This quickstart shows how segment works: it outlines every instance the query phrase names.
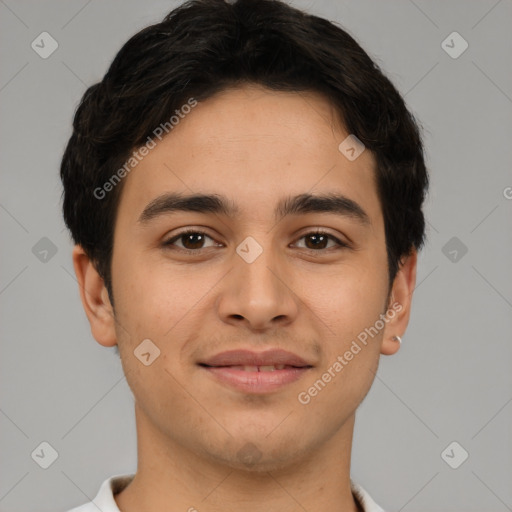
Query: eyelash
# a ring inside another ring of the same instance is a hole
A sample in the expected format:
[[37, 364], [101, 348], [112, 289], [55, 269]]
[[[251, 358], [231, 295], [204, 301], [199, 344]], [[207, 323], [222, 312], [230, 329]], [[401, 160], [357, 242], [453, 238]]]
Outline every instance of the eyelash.
[[[171, 239], [167, 240], [162, 244], [164, 248], [172, 248], [172, 250], [177, 250], [186, 254], [197, 255], [201, 250], [209, 248], [189, 249], [175, 246], [173, 247], [174, 242], [187, 235], [192, 234], [197, 234], [204, 235], [213, 240], [213, 238], [206, 233], [196, 229], [187, 229], [172, 237]], [[319, 253], [328, 251], [330, 249], [344, 249], [349, 247], [348, 243], [343, 242], [333, 235], [320, 229], [305, 233], [298, 239], [300, 240], [308, 236], [313, 235], [327, 236], [327, 237], [335, 242], [339, 246], [335, 248], [334, 247], [322, 249], [311, 249], [305, 248], [305, 250], [311, 253]]]

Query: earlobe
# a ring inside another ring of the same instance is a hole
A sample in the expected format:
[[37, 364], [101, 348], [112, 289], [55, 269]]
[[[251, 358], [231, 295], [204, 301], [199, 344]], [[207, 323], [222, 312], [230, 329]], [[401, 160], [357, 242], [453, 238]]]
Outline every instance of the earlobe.
[[381, 354], [386, 355], [393, 355], [398, 351], [401, 345], [401, 338], [405, 332], [409, 321], [411, 309], [412, 298], [416, 280], [417, 258], [417, 252], [414, 248], [410, 254], [402, 259], [399, 269], [395, 277], [386, 314], [388, 320], [385, 327], [381, 346]]
[[390, 335], [383, 340], [381, 348], [381, 354], [386, 355], [394, 355], [400, 349], [401, 345], [401, 337], [397, 335], [393, 336]]
[[91, 332], [98, 343], [104, 346], [113, 346], [117, 344], [114, 313], [103, 278], [100, 276], [92, 262], [81, 246], [76, 245], [73, 250], [73, 262], [74, 268], [77, 278], [82, 304], [89, 321], [91, 328]]

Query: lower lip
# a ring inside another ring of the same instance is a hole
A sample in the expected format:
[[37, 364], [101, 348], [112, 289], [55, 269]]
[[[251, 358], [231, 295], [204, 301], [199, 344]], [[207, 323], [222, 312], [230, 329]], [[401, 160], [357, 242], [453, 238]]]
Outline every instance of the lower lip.
[[236, 369], [229, 367], [205, 367], [200, 367], [206, 370], [219, 381], [246, 393], [250, 393], [261, 394], [275, 391], [301, 378], [311, 367], [299, 368], [288, 368], [280, 370], [257, 372], [259, 371], [247, 371]]

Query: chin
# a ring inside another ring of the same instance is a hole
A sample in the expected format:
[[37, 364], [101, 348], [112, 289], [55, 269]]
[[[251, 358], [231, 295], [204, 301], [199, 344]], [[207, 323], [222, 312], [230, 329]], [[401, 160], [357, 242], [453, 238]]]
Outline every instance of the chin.
[[293, 439], [276, 441], [264, 436], [259, 440], [254, 439], [249, 441], [245, 435], [245, 440], [235, 440], [231, 437], [228, 441], [227, 439], [223, 450], [211, 452], [208, 454], [215, 459], [217, 463], [221, 463], [237, 471], [246, 471], [252, 473], [266, 473], [270, 471], [274, 471], [286, 469], [296, 463], [303, 451]]

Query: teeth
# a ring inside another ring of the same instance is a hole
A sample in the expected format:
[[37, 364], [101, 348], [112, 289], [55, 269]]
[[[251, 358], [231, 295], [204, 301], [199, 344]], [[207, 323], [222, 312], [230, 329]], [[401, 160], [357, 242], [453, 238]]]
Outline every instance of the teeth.
[[282, 364], [277, 365], [255, 366], [240, 366], [242, 365], [235, 366], [231, 366], [231, 368], [237, 370], [241, 370], [249, 372], [265, 372], [269, 371], [282, 370], [284, 369], [286, 365]]

